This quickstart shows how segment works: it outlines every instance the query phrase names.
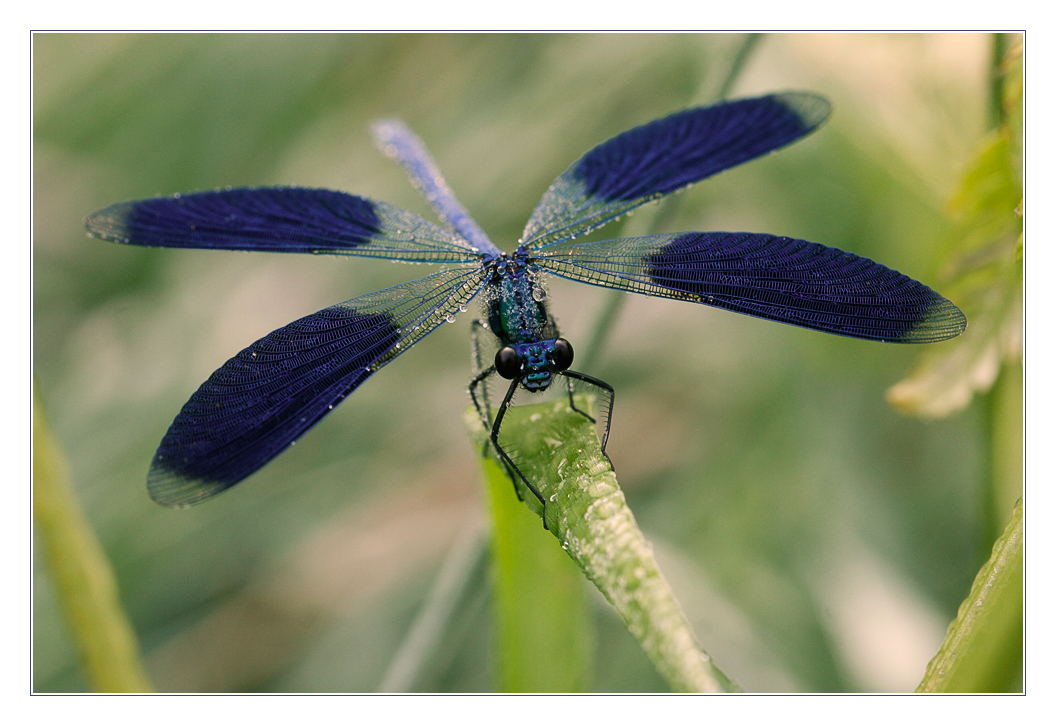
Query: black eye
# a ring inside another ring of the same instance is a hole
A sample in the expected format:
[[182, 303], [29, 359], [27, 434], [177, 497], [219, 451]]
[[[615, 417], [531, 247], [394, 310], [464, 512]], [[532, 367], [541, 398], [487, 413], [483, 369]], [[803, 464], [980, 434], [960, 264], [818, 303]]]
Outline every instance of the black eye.
[[554, 349], [551, 355], [551, 360], [556, 370], [561, 371], [568, 369], [572, 364], [574, 356], [574, 352], [570, 343], [566, 339], [559, 338], [554, 341]]
[[514, 348], [507, 346], [497, 351], [494, 361], [496, 371], [504, 379], [511, 380], [519, 376], [521, 369], [521, 363], [520, 358]]

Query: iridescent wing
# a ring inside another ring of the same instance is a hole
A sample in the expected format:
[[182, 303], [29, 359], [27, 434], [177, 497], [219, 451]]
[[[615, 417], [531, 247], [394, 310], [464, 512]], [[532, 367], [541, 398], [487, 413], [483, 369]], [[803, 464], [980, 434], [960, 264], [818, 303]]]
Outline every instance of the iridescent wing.
[[763, 234], [712, 232], [658, 235], [601, 242], [561, 245], [533, 255], [533, 263], [559, 276], [605, 287], [705, 304], [758, 317], [850, 337], [901, 343], [922, 343], [940, 341], [959, 335], [966, 327], [965, 317], [955, 305], [923, 284], [864, 257], [802, 240]]
[[413, 185], [418, 189], [444, 222], [464, 238], [476, 251], [488, 256], [501, 256], [501, 250], [496, 247], [463, 207], [447, 184], [424, 144], [407, 126], [397, 119], [390, 119], [374, 123], [373, 130], [376, 142], [384, 153], [399, 162], [407, 172]]
[[228, 189], [118, 203], [88, 217], [84, 222], [91, 235], [115, 242], [154, 247], [189, 248], [351, 255], [421, 262], [469, 262], [480, 256], [465, 239], [412, 213], [389, 204], [337, 191], [291, 187], [265, 187]]
[[788, 92], [686, 110], [626, 131], [592, 149], [556, 180], [533, 212], [522, 235], [523, 244], [530, 249], [540, 250], [585, 234], [643, 204], [715, 174], [785, 146], [815, 130], [830, 114], [830, 105], [825, 99], [808, 93]]
[[148, 476], [148, 489], [153, 500], [175, 508], [194, 504], [230, 488], [272, 460], [317, 423], [379, 369], [462, 309], [485, 286], [488, 274], [480, 265], [440, 272], [326, 308], [275, 331], [252, 344], [222, 366], [190, 398], [172, 424], [156, 452]]

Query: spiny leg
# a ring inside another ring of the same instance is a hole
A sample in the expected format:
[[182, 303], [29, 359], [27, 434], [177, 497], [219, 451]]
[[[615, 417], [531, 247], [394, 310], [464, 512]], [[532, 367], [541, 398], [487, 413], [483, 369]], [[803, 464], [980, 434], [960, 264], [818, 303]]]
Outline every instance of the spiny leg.
[[[471, 381], [469, 385], [469, 393], [480, 417], [484, 428], [487, 429], [493, 425], [491, 420], [490, 407], [487, 400], [487, 390], [486, 379], [495, 373], [495, 367], [492, 365], [478, 373]], [[511, 459], [505, 453], [496, 441], [497, 432], [494, 428], [488, 442], [484, 444], [482, 456], [488, 456], [487, 450], [489, 445], [494, 447], [500, 454], [500, 459], [512, 481], [519, 475], [524, 478], [512, 463]], [[524, 501], [521, 491], [514, 485], [515, 492], [520, 501]], [[479, 386], [481, 390], [481, 395], [478, 399], [477, 390]], [[512, 387], [515, 387], [517, 382], [515, 380]]]
[[569, 401], [569, 405], [572, 410], [580, 414], [592, 423], [595, 424], [597, 423], [596, 419], [577, 407], [574, 400], [574, 389], [573, 378], [569, 377], [566, 377], [567, 387], [566, 385]]
[[470, 324], [472, 361], [474, 366], [474, 373], [479, 373], [485, 368], [481, 355], [480, 336], [483, 331], [491, 332], [487, 324], [482, 319], [473, 319]]
[[481, 356], [480, 336], [482, 331], [491, 332], [485, 322], [479, 319], [474, 319], [471, 323], [471, 354], [474, 373], [474, 377], [470, 384], [469, 391], [474, 404], [481, 415], [485, 428], [491, 425], [491, 412], [487, 385], [482, 385], [479, 400], [474, 390], [496, 371], [494, 365], [485, 366]]
[[545, 517], [546, 501], [538, 490], [521, 471], [498, 441], [501, 426], [506, 414], [510, 407], [513, 396], [520, 383], [520, 378], [513, 379], [507, 393], [497, 412], [494, 424], [492, 428], [490, 439], [495, 449], [506, 466], [519, 499], [523, 500], [520, 490], [517, 488], [515, 480], [518, 476], [539, 501], [542, 507], [541, 515], [544, 529], [549, 529]]
[[[601, 380], [575, 371], [567, 370], [556, 374], [568, 378], [582, 381], [597, 388], [600, 392], [607, 395], [608, 399], [605, 410], [603, 429], [599, 438], [602, 452], [614, 470], [611, 459], [606, 451], [606, 446], [610, 428], [615, 391], [611, 385]], [[570, 407], [593, 423], [597, 424], [597, 420], [578, 408], [573, 403]], [[568, 388], [571, 404], [573, 387], [571, 380], [568, 381]]]
[[[495, 366], [490, 366], [477, 374], [471, 381], [468, 390], [474, 405], [481, 418], [483, 425], [485, 429], [492, 425], [490, 407], [487, 396], [487, 390], [486, 379], [495, 373]], [[478, 399], [477, 388], [480, 387], [481, 392]]]
[[[488, 378], [497, 372], [494, 364], [485, 365], [481, 352], [481, 343], [480, 338], [484, 330], [491, 334], [489, 326], [482, 320], [474, 318], [471, 322], [471, 354], [473, 369], [475, 374], [469, 385], [469, 393], [485, 430], [492, 426], [492, 417], [489, 396]], [[507, 466], [507, 472], [512, 480], [515, 474]], [[487, 456], [487, 448], [489, 444], [485, 443], [482, 455]], [[520, 490], [514, 487], [519, 499], [523, 501]]]

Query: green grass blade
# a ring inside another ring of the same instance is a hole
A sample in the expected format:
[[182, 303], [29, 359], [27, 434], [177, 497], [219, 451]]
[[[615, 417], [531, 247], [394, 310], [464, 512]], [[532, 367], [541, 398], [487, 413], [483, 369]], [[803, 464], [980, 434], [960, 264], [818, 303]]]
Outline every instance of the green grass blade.
[[[514, 497], [509, 477], [491, 455], [482, 456], [496, 515], [497, 594], [500, 600], [500, 632], [523, 629], [528, 649], [539, 650], [538, 635], [578, 617], [566, 615], [558, 620], [539, 600], [551, 599], [550, 590], [562, 591], [567, 585], [541, 580], [517, 595], [505, 591], [504, 581], [520, 577], [513, 572], [533, 566], [521, 563], [557, 554], [557, 559], [569, 562], [553, 545], [548, 535], [554, 535], [573, 562], [593, 582], [615, 608], [624, 623], [673, 690], [685, 692], [724, 692], [736, 689], [697, 644], [689, 624], [657, 566], [651, 550], [626, 503], [609, 462], [602, 453], [593, 425], [563, 401], [513, 407], [507, 413], [503, 434], [518, 442], [521, 467], [547, 500], [545, 514], [549, 532], [543, 529], [537, 516], [528, 515], [525, 507], [538, 515], [543, 507], [531, 492], [523, 492], [523, 505]], [[470, 409], [464, 418], [481, 452], [488, 438], [475, 411]], [[501, 602], [505, 597], [539, 598], [533, 604]], [[516, 517], [500, 509], [515, 509], [528, 516]]]
[[56, 594], [75, 640], [84, 672], [93, 690], [100, 692], [148, 692], [154, 690], [140, 661], [136, 638], [120, 604], [115, 579], [108, 560], [90, 525], [83, 515], [72, 493], [64, 457], [47, 424], [35, 385], [34, 384], [33, 439], [33, 507], [36, 530], [55, 584]]
[[759, 43], [764, 37], [762, 33], [751, 33], [747, 34], [732, 63], [725, 79], [717, 94], [718, 99], [725, 100], [729, 95]]
[[996, 542], [990, 559], [977, 574], [968, 597], [960, 607], [937, 654], [929, 664], [917, 692], [955, 692], [959, 693], [1002, 692], [1018, 685], [1010, 682], [1010, 674], [1017, 679], [1021, 671], [1023, 644], [1023, 504], [1021, 499], [1016, 505], [1012, 518], [1001, 537]]
[[[539, 519], [518, 499], [504, 470], [494, 458], [485, 455], [482, 464], [494, 528], [492, 543], [493, 559], [493, 585], [496, 621], [496, 661], [500, 690], [504, 692], [581, 692], [590, 690], [593, 668], [593, 627], [587, 590], [577, 567], [562, 551], [553, 546], [553, 540], [541, 526]], [[471, 427], [476, 419], [475, 440], [483, 449], [482, 427], [474, 409], [466, 418]]]

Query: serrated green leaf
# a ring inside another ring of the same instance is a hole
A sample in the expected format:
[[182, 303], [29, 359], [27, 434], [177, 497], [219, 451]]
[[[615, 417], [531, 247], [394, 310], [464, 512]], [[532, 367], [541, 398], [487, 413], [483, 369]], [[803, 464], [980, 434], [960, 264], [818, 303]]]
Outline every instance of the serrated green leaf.
[[[929, 347], [915, 372], [886, 391], [888, 403], [904, 413], [932, 418], [947, 416], [967, 406], [976, 392], [987, 391], [993, 385], [1003, 364], [1019, 361], [1022, 354], [1023, 298], [1022, 243], [1022, 64], [1013, 62], [1003, 65], [1007, 70], [1004, 86], [1005, 120], [1001, 127], [987, 136], [950, 200], [949, 213], [955, 220], [954, 230], [945, 248], [943, 277], [950, 281], [942, 290], [963, 310], [968, 320], [968, 329], [959, 338]], [[1020, 45], [1015, 46], [1008, 55], [1013, 58]]]
[[[546, 500], [545, 517], [549, 531], [572, 560], [612, 604], [627, 627], [673, 690], [687, 692], [724, 692], [736, 689], [700, 648], [670, 588], [659, 571], [650, 546], [641, 533], [619, 487], [612, 467], [602, 452], [593, 424], [562, 400], [512, 408], [507, 412], [503, 435], [518, 442], [519, 464]], [[465, 421], [484, 457], [492, 486], [511, 490], [510, 479], [487, 452], [487, 435], [475, 410], [469, 409]], [[538, 515], [542, 513], [542, 504], [529, 492], [522, 492], [525, 505]], [[500, 567], [520, 567], [515, 560], [500, 552]], [[558, 552], [549, 536], [546, 543], [532, 542], [529, 546]], [[544, 532], [537, 517], [531, 517], [537, 532]], [[496, 532], [497, 541], [508, 541], [504, 533]], [[512, 537], [508, 545], [511, 549], [521, 539]], [[520, 558], [531, 559], [538, 553], [523, 553]], [[499, 579], [513, 576], [500, 573]]]
[[916, 692], [1003, 692], [1011, 688], [1010, 675], [1019, 676], [1023, 649], [1023, 503], [1020, 499], [1004, 532], [995, 544], [990, 558], [977, 575], [968, 596], [961, 605], [937, 654], [929, 664]]

